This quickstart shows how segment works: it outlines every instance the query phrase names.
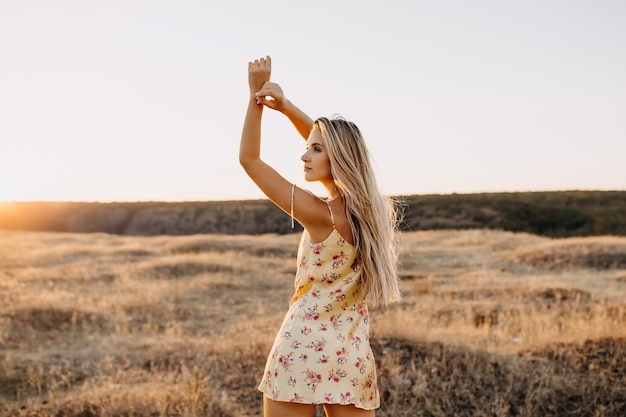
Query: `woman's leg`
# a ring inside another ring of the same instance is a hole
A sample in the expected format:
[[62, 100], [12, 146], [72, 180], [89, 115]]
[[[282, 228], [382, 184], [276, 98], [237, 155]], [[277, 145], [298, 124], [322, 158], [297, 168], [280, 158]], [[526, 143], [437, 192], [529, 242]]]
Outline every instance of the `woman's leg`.
[[316, 406], [311, 404], [301, 404], [275, 401], [270, 399], [264, 395], [263, 397], [264, 401], [264, 417], [312, 417], [314, 414]]
[[351, 405], [326, 404], [324, 407], [327, 417], [375, 417], [375, 410], [364, 410]]

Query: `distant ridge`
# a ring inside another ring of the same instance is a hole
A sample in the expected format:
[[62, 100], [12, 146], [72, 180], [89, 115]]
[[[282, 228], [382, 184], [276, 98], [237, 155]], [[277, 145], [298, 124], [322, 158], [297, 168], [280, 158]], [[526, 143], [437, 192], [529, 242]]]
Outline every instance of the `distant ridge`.
[[[293, 230], [288, 216], [268, 200], [244, 200], [236, 201], [178, 202], [126, 202], [110, 203], [52, 202], [19, 202], [0, 204], [0, 229], [69, 232], [80, 233], [99, 232], [123, 235], [157, 235], [222, 234], [258, 234], [273, 233], [284, 234], [302, 230], [298, 225]], [[415, 195], [395, 197], [402, 207], [403, 214], [401, 229], [405, 231], [445, 229], [491, 228], [552, 236], [626, 235], [626, 191], [552, 191], [548, 192], [525, 192], [430, 195]]]

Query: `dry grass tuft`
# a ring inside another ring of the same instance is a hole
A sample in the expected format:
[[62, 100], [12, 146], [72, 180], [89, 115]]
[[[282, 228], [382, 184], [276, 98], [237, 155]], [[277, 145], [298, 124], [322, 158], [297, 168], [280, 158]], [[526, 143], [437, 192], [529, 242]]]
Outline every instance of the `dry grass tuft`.
[[[232, 236], [127, 237], [98, 234], [0, 232], [0, 415], [13, 417], [158, 416], [260, 416], [262, 399], [256, 389], [268, 351], [291, 298], [298, 235]], [[626, 239], [606, 237], [553, 240], [532, 235], [480, 230], [406, 233], [402, 240], [401, 268], [405, 297], [402, 302], [372, 312], [372, 336], [383, 403], [376, 416], [626, 416], [626, 267], [621, 261]]]
[[428, 343], [399, 339], [380, 339], [374, 342], [375, 353], [382, 358], [380, 377], [383, 381], [383, 400], [387, 405], [385, 415], [408, 415], [407, 410], [416, 410], [414, 415], [437, 416], [451, 415], [460, 416], [550, 416], [584, 415], [622, 416], [626, 411], [626, 376], [626, 338], [608, 338], [597, 341], [587, 341], [583, 344], [560, 344], [547, 347], [539, 351], [512, 357], [471, 350], [461, 347], [448, 346], [442, 343]]

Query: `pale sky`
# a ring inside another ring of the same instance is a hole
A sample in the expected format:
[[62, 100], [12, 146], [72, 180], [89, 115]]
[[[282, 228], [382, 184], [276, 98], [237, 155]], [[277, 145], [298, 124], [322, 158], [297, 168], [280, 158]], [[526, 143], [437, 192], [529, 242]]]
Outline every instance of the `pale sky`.
[[[281, 85], [289, 98], [312, 117], [340, 114], [360, 125], [376, 164], [381, 191], [391, 195], [509, 191], [569, 190], [573, 189], [626, 190], [626, 1], [531, 0], [387, 1], [180, 1], [0, 0], [0, 201], [189, 201], [264, 198], [238, 164], [238, 145], [248, 97], [247, 62], [265, 55], [273, 56], [273, 80]], [[320, 189], [303, 181], [301, 157], [305, 145], [285, 117], [266, 108], [262, 156], [290, 181], [319, 193]]]

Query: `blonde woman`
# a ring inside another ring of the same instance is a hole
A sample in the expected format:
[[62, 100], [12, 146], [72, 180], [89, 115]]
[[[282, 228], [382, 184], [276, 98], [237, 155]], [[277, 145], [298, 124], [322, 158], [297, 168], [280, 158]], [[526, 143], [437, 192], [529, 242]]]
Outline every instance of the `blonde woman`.
[[[400, 298], [394, 244], [396, 216], [392, 202], [381, 194], [377, 186], [366, 146], [356, 125], [341, 118], [320, 118], [314, 121], [285, 98], [279, 85], [270, 82], [271, 58], [265, 57], [249, 63], [248, 70], [250, 96], [241, 139], [239, 159], [244, 169], [265, 195], [279, 207], [298, 221], [305, 228], [299, 248], [294, 294], [287, 313], [270, 352], [259, 388], [264, 394], [264, 416], [269, 417], [313, 417], [316, 405], [323, 404], [327, 417], [373, 416], [380, 404], [375, 362], [369, 342], [369, 324], [368, 305], [385, 305]], [[306, 151], [302, 156], [305, 181], [319, 181], [328, 192], [326, 201], [292, 184], [260, 158], [261, 119], [264, 107], [269, 107], [286, 115], [306, 141]]]

